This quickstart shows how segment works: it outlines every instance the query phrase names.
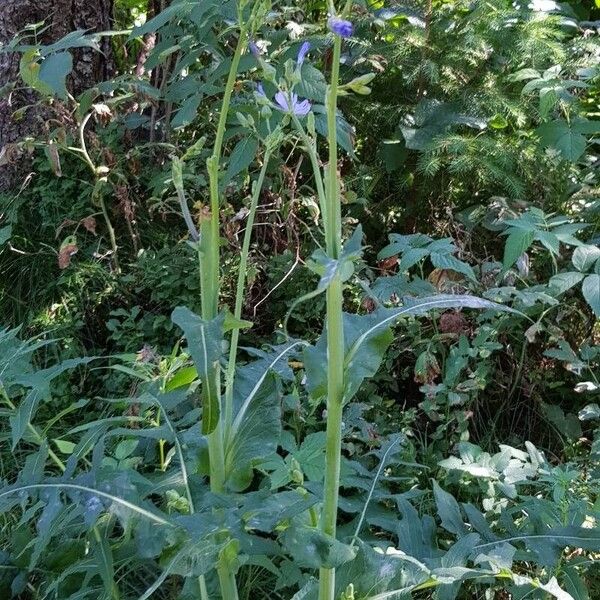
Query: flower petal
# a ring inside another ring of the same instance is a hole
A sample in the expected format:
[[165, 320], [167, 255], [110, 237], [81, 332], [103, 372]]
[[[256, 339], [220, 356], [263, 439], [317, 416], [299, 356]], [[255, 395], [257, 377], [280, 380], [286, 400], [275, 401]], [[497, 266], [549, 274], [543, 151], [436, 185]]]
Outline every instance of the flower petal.
[[281, 91], [278, 91], [275, 96], [275, 99], [274, 97], [276, 103], [280, 108], [281, 109], [286, 112], [290, 110], [287, 96]]
[[302, 65], [308, 52], [310, 51], [311, 46], [309, 42], [304, 42], [300, 48], [297, 57], [297, 65], [300, 66]]
[[293, 107], [293, 111], [296, 116], [306, 116], [310, 112], [311, 108], [311, 103], [306, 99], [302, 101], [294, 103]]
[[328, 20], [328, 26], [331, 31], [336, 34], [343, 38], [348, 38], [352, 36], [354, 31], [354, 27], [353, 23], [347, 20], [342, 19], [335, 17], [333, 17]]

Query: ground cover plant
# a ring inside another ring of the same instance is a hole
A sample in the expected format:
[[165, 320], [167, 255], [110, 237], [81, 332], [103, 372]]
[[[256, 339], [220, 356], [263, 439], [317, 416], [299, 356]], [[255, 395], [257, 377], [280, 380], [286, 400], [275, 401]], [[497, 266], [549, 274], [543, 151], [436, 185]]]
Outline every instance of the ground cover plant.
[[[3, 105], [11, 119], [0, 120], [0, 294], [1, 514], [0, 591], [7, 598], [379, 600], [412, 598], [593, 600], [600, 597], [600, 330], [600, 269], [598, 176], [600, 9], [585, 2], [417, 1], [407, 4], [353, 1], [280, 3], [268, 0], [119, 0], [98, 6], [98, 23], [56, 34], [56, 12], [36, 18], [36, 4], [0, 7]], [[101, 74], [81, 75], [100, 55]]]

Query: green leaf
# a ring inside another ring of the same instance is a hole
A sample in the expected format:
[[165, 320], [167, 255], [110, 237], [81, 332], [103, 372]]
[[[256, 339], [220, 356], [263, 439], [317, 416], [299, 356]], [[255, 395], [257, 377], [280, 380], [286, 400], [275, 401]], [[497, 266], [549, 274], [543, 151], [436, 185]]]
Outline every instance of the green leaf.
[[258, 148], [258, 140], [250, 135], [247, 135], [239, 141], [234, 148], [229, 158], [229, 162], [225, 178], [225, 182], [228, 183], [233, 177], [247, 168], [253, 161], [256, 155]]
[[168, 380], [165, 386], [165, 391], [168, 392], [188, 385], [197, 380], [198, 376], [197, 370], [195, 366], [188, 366], [180, 369]]
[[576, 248], [573, 253], [572, 258], [572, 264], [578, 271], [585, 272], [589, 270], [600, 257], [600, 248], [593, 245], [584, 245]]
[[[344, 118], [339, 111], [336, 120], [336, 127], [339, 146], [348, 153], [351, 157], [355, 157], [354, 146], [355, 135], [352, 127]], [[318, 133], [327, 139], [328, 134], [327, 117], [324, 106], [316, 105], [312, 107], [315, 115], [315, 128]]]
[[418, 263], [430, 254], [428, 248], [411, 248], [404, 252], [400, 261], [398, 269], [401, 273], [409, 270], [413, 266]]
[[591, 120], [583, 118], [575, 118], [571, 123], [572, 130], [582, 134], [587, 134], [594, 135], [600, 133], [600, 121], [596, 120]]
[[99, 534], [91, 539], [91, 546], [92, 554], [100, 576], [104, 585], [104, 589], [108, 597], [113, 596], [113, 592], [116, 588], [114, 578], [114, 568], [112, 551], [107, 538]]
[[25, 84], [30, 87], [48, 95], [51, 94], [51, 89], [41, 83], [39, 79], [40, 64], [39, 63], [39, 53], [36, 47], [25, 51], [21, 57], [19, 67], [19, 75]]
[[187, 0], [180, 2], [175, 2], [169, 6], [153, 18], [142, 25], [134, 28], [129, 37], [130, 40], [144, 35], [151, 32], [155, 32], [159, 29], [167, 24], [172, 20], [180, 20], [183, 16], [187, 17], [194, 8], [203, 6], [207, 9], [213, 7], [213, 2], [206, 0], [194, 2]]
[[42, 61], [38, 76], [40, 81], [51, 90], [57, 96], [62, 99], [67, 99], [66, 79], [73, 69], [73, 57], [69, 51], [55, 53], [48, 56]]
[[531, 245], [535, 237], [535, 231], [530, 229], [511, 228], [509, 231], [510, 232], [505, 245], [504, 252], [503, 265], [505, 269], [510, 268], [518, 259]]
[[553, 254], [558, 257], [560, 248], [560, 242], [557, 236], [551, 232], [540, 230], [535, 233], [535, 239], [541, 242], [541, 244]]
[[358, 550], [350, 545], [344, 544], [333, 537], [315, 528], [306, 526], [292, 526], [285, 531], [282, 537], [283, 546], [299, 566], [309, 568], [336, 568], [345, 563], [354, 559]]
[[441, 519], [442, 527], [448, 531], [458, 536], [465, 536], [468, 532], [464, 523], [460, 508], [458, 503], [453, 496], [441, 488], [435, 480], [433, 480], [433, 491], [438, 513]]
[[450, 270], [463, 274], [473, 281], [476, 281], [476, 276], [471, 266], [448, 253], [443, 253], [431, 252], [430, 259], [434, 267], [439, 269]]
[[331, 259], [321, 248], [315, 251], [308, 262], [308, 267], [321, 277], [317, 287], [317, 291], [323, 291], [327, 289], [335, 277], [339, 276], [342, 282], [346, 281], [351, 277], [354, 272], [354, 264], [362, 255], [362, 242], [363, 234], [361, 225], [359, 225], [344, 245], [341, 253], [339, 259]]
[[600, 318], [600, 275], [594, 273], [589, 275], [583, 280], [582, 287], [582, 293], [585, 299], [595, 314], [597, 318]]
[[408, 151], [403, 140], [397, 139], [391, 139], [387, 140], [382, 140], [379, 151], [380, 157], [387, 173], [391, 173], [399, 169], [404, 163], [408, 155]]
[[[385, 352], [393, 340], [393, 336], [390, 330], [390, 326], [383, 328], [375, 327], [381, 317], [379, 311], [366, 315], [356, 315], [344, 313], [343, 317], [345, 349], [346, 353], [344, 401], [349, 401], [354, 395], [365, 378], [372, 377], [379, 368]], [[327, 363], [327, 335], [325, 331], [315, 346], [307, 347], [304, 354], [307, 387], [314, 399], [318, 400], [325, 397], [327, 390], [327, 373], [324, 367]], [[373, 329], [372, 333], [365, 338], [361, 352], [356, 354], [351, 353], [352, 347], [369, 329]]]
[[553, 294], [558, 295], [562, 294], [576, 285], [584, 278], [584, 274], [577, 272], [566, 272], [564, 273], [560, 273], [550, 278], [548, 284]]
[[60, 452], [67, 455], [73, 454], [72, 453], [75, 448], [76, 444], [66, 440], [58, 439], [54, 439], [53, 441]]
[[229, 486], [238, 491], [244, 489], [250, 483], [253, 463], [275, 452], [278, 444], [281, 430], [281, 420], [280, 391], [276, 383], [275, 374], [290, 380], [293, 376], [288, 364], [289, 355], [302, 342], [290, 342], [273, 348], [271, 352], [254, 351], [260, 358], [238, 368], [234, 385], [233, 396], [235, 412], [231, 429], [225, 441], [225, 468]]
[[579, 574], [574, 566], [565, 566], [561, 569], [562, 575], [563, 587], [573, 598], [575, 600], [589, 600], [589, 596], [586, 583]]
[[0, 228], [0, 247], [3, 245], [11, 238], [12, 234], [12, 227], [11, 225]]
[[536, 131], [540, 138], [540, 141], [543, 147], [554, 147], [562, 154], [565, 159], [575, 163], [585, 152], [586, 144], [586, 139], [581, 133], [571, 127], [566, 121], [560, 119], [543, 124], [538, 127]]
[[13, 449], [18, 443], [24, 436], [32, 421], [40, 402], [50, 396], [50, 386], [53, 380], [61, 374], [78, 366], [86, 364], [96, 359], [90, 357], [74, 359], [69, 359], [51, 367], [28, 373], [19, 374], [14, 378], [13, 383], [30, 389], [26, 396], [17, 407], [17, 411], [9, 417]]
[[[350, 401], [365, 378], [373, 376], [379, 368], [385, 352], [393, 339], [391, 327], [401, 316], [421, 315], [435, 309], [456, 308], [465, 308], [488, 309], [512, 312], [517, 312], [505, 306], [469, 295], [440, 294], [440, 295], [416, 299], [406, 299], [404, 307], [393, 309], [381, 308], [369, 314], [363, 315], [343, 314], [345, 341], [345, 379], [344, 402]], [[314, 345], [305, 349], [304, 356], [307, 388], [314, 399], [319, 400], [325, 396], [327, 388], [327, 375], [325, 366], [327, 363], [326, 342], [326, 331]]]
[[252, 398], [245, 411], [242, 419], [234, 421], [235, 425], [234, 433], [230, 436], [225, 453], [225, 468], [227, 484], [230, 489], [237, 492], [243, 491], [251, 483], [253, 463], [259, 459], [263, 458], [275, 453], [281, 432], [281, 393], [273, 373], [268, 373], [258, 392]]
[[497, 112], [488, 122], [488, 126], [494, 129], [504, 129], [508, 126], [508, 122], [505, 117], [501, 114]]
[[299, 97], [307, 99], [324, 104], [327, 90], [327, 82], [322, 72], [306, 61], [302, 66], [301, 73], [302, 77], [295, 90]]
[[222, 354], [223, 327], [224, 315], [220, 315], [211, 321], [205, 321], [185, 307], [177, 307], [172, 314], [172, 321], [182, 329], [187, 340], [188, 350], [191, 355], [203, 386], [207, 386], [207, 390], [202, 395], [203, 400], [202, 429], [204, 434], [212, 433], [219, 421], [219, 393], [213, 372], [218, 368], [219, 361]]
[[170, 122], [173, 129], [177, 129], [185, 126], [191, 123], [196, 118], [197, 112], [204, 95], [203, 93], [196, 93], [185, 99]]

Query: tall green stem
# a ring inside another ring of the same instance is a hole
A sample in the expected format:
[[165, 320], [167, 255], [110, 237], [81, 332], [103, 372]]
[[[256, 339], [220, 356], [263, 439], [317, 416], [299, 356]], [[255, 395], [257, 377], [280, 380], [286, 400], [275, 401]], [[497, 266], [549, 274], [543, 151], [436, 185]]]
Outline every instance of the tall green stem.
[[[247, 29], [243, 24], [240, 29], [237, 45], [232, 61], [223, 97], [212, 155], [207, 163], [210, 186], [210, 213], [201, 224], [199, 249], [201, 293], [201, 313], [204, 320], [208, 321], [217, 318], [220, 286], [219, 270], [220, 254], [220, 202], [219, 181], [220, 165], [225, 131], [233, 89], [236, 81], [239, 63], [247, 41]], [[219, 493], [224, 490], [225, 476], [224, 448], [222, 419], [219, 419], [215, 428], [207, 435], [210, 466], [210, 484], [212, 492]], [[208, 381], [203, 381], [203, 406], [216, 405], [220, 406], [221, 387], [219, 366], [215, 365], [208, 373]], [[223, 598], [227, 600], [237, 600], [238, 596], [234, 573], [222, 561], [217, 568]]]
[[327, 196], [323, 184], [323, 175], [319, 164], [319, 160], [316, 147], [315, 142], [305, 131], [296, 115], [292, 115], [292, 119], [295, 127], [299, 134], [304, 144], [310, 159], [316, 186], [324, 229], [328, 230], [327, 207]]
[[[324, 501], [320, 527], [324, 533], [335, 537], [338, 503], [341, 454], [341, 431], [343, 404], [344, 380], [343, 284], [338, 272], [331, 282], [326, 292], [327, 310], [327, 365], [328, 373], [327, 396], [326, 466], [325, 475]], [[342, 230], [341, 221], [340, 190], [337, 172], [338, 151], [337, 146], [337, 99], [341, 45], [341, 37], [335, 36], [333, 52], [331, 80], [328, 92], [327, 108], [329, 159], [326, 178], [327, 200], [326, 244], [328, 255], [334, 259], [339, 259], [341, 252], [341, 240]], [[333, 600], [335, 591], [335, 569], [320, 568], [319, 600]]]
[[[234, 312], [234, 317], [237, 321], [241, 318], [247, 273], [247, 266], [251, 239], [256, 212], [268, 165], [273, 149], [268, 145], [266, 149], [258, 179], [255, 184], [252, 195], [251, 203], [246, 223], [238, 272]], [[224, 412], [224, 439], [227, 444], [233, 419], [233, 387], [240, 330], [236, 327], [232, 333], [227, 367]]]

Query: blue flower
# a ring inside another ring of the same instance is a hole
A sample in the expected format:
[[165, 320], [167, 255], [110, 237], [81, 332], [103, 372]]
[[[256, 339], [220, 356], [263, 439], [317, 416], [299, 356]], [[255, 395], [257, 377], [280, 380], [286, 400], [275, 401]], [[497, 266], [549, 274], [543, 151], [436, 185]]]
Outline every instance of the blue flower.
[[94, 513], [98, 511], [102, 508], [102, 501], [98, 497], [93, 495], [86, 501], [85, 506], [87, 511]]
[[302, 66], [303, 63], [307, 54], [310, 50], [311, 46], [309, 42], [304, 42], [300, 48], [297, 57], [297, 63], [298, 67]]
[[352, 36], [354, 31], [354, 27], [353, 23], [347, 20], [342, 19], [335, 17], [333, 17], [328, 20], [328, 26], [331, 31], [336, 34], [343, 38], [348, 38]]
[[[312, 106], [308, 99], [299, 100], [298, 95], [294, 93], [289, 94], [279, 90], [274, 97], [275, 103], [274, 107], [282, 112], [291, 113], [299, 117], [306, 116], [310, 111]], [[269, 102], [264, 90], [262, 83], [259, 83], [257, 87], [257, 95], [261, 98]]]
[[284, 94], [281, 90], [275, 96], [275, 102], [282, 111], [286, 112], [290, 112], [297, 116], [305, 116], [311, 111], [311, 103], [306, 99], [299, 101], [297, 94], [293, 93], [289, 95]]
[[255, 58], [259, 59], [261, 55], [260, 49], [254, 41], [250, 41], [248, 45], [250, 51]]

